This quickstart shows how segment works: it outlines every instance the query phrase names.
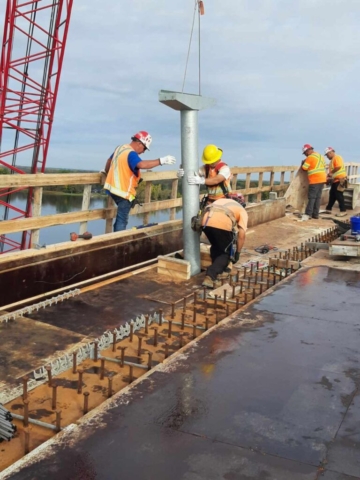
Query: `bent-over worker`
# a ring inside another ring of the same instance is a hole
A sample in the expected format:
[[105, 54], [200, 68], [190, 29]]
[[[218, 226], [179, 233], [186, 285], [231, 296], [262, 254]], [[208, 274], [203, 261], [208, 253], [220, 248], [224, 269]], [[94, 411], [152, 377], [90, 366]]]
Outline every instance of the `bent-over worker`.
[[302, 162], [301, 167], [303, 170], [307, 171], [309, 185], [308, 194], [308, 203], [305, 212], [305, 214], [314, 219], [319, 219], [319, 214], [321, 202], [321, 199], [323, 188], [326, 182], [326, 171], [325, 160], [322, 155], [314, 151], [313, 147], [307, 143], [303, 147], [302, 152], [307, 158]]
[[339, 155], [335, 153], [335, 150], [331, 147], [327, 147], [324, 152], [326, 156], [330, 161], [329, 165], [329, 169], [327, 178], [328, 182], [331, 182], [331, 186], [329, 194], [329, 201], [326, 207], [326, 212], [331, 213], [332, 208], [336, 201], [338, 201], [340, 213], [335, 216], [339, 217], [346, 216], [346, 211], [343, 191], [347, 188], [347, 175], [345, 167], [343, 158]]
[[[200, 168], [198, 173], [194, 172], [188, 174], [187, 179], [189, 184], [198, 185], [205, 185], [207, 188], [208, 195], [207, 202], [211, 203], [220, 198], [226, 197], [231, 191], [231, 181], [232, 175], [229, 167], [226, 163], [222, 162], [222, 157], [223, 151], [215, 145], [211, 144], [204, 148], [202, 156], [202, 161], [205, 165]], [[181, 167], [178, 171], [178, 177], [181, 178], [184, 176], [184, 171]]]
[[212, 263], [207, 269], [205, 278], [202, 285], [209, 288], [213, 288], [217, 286], [216, 282], [219, 275], [223, 274], [226, 270], [230, 261], [234, 263], [238, 262], [240, 258], [240, 253], [245, 241], [248, 219], [248, 214], [237, 200], [224, 198], [215, 201], [211, 205], [207, 206], [202, 221], [203, 230], [211, 245], [210, 252]]
[[107, 161], [105, 168], [102, 172], [107, 175], [105, 181], [104, 188], [108, 194], [112, 197], [118, 208], [114, 226], [114, 232], [126, 229], [130, 210], [134, 203], [136, 195], [136, 190], [141, 180], [141, 174], [140, 169], [150, 169], [162, 165], [171, 165], [175, 164], [176, 160], [174, 156], [169, 155], [153, 160], [142, 160], [139, 155], [143, 154], [150, 146], [152, 142], [152, 137], [147, 131], [140, 131], [131, 138], [131, 143], [118, 146]]

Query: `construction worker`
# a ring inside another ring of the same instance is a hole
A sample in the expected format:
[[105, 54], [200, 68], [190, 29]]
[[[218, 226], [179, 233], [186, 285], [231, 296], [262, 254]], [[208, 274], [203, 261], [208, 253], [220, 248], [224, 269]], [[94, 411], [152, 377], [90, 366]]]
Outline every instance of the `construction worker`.
[[335, 202], [338, 201], [340, 213], [335, 215], [339, 217], [346, 216], [346, 211], [343, 192], [347, 186], [347, 175], [343, 159], [340, 155], [336, 154], [334, 149], [331, 147], [327, 147], [324, 152], [326, 156], [330, 161], [329, 165], [329, 169], [327, 179], [327, 183], [331, 183], [331, 186], [329, 194], [329, 201], [326, 207], [326, 212], [331, 213], [332, 208]]
[[245, 237], [247, 228], [248, 214], [239, 202], [234, 199], [222, 198], [214, 202], [206, 207], [202, 221], [203, 230], [211, 245], [210, 252], [212, 263], [207, 269], [205, 278], [202, 285], [209, 288], [220, 286], [216, 281], [224, 275], [228, 276], [227, 272], [227, 268], [230, 262], [237, 263], [240, 258], [240, 253], [245, 241]]
[[307, 158], [302, 162], [301, 167], [303, 170], [307, 171], [309, 184], [308, 195], [308, 202], [305, 213], [309, 218], [318, 219], [320, 209], [322, 192], [326, 181], [326, 169], [325, 160], [322, 155], [314, 151], [313, 147], [309, 144], [305, 144], [303, 147], [302, 152]]
[[[227, 164], [221, 161], [223, 151], [215, 145], [210, 144], [204, 148], [202, 156], [203, 167], [201, 167], [198, 173], [194, 172], [187, 175], [188, 184], [206, 185], [208, 193], [207, 203], [211, 203], [218, 199], [226, 197], [231, 191], [231, 185], [230, 183], [232, 176], [230, 169]], [[178, 177], [181, 178], [184, 176], [184, 171], [181, 167], [178, 171]]]
[[176, 161], [175, 157], [170, 155], [153, 160], [142, 160], [139, 155], [143, 154], [150, 146], [152, 142], [152, 138], [147, 131], [140, 131], [131, 138], [131, 142], [117, 147], [113, 153], [107, 161], [105, 168], [101, 173], [106, 174], [106, 178], [104, 188], [108, 194], [112, 197], [118, 208], [117, 214], [114, 225], [114, 232], [118, 231], [125, 230], [128, 222], [129, 212], [135, 201], [136, 190], [141, 179], [140, 169], [151, 169], [160, 165], [173, 165]]

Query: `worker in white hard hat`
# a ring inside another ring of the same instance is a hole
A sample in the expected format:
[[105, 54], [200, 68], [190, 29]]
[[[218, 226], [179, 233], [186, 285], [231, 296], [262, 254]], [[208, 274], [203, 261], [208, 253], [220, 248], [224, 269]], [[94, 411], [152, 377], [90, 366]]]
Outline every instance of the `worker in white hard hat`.
[[326, 207], [326, 212], [331, 213], [332, 208], [336, 201], [338, 201], [340, 212], [335, 216], [341, 217], [346, 216], [346, 211], [344, 197], [343, 193], [347, 187], [347, 174], [343, 158], [335, 152], [335, 150], [331, 147], [327, 147], [325, 150], [325, 156], [330, 160], [327, 179], [327, 183], [331, 184], [329, 195], [329, 199], [328, 203]]
[[[226, 163], [222, 162], [222, 157], [223, 151], [218, 146], [211, 144], [204, 148], [202, 156], [203, 167], [201, 167], [198, 173], [192, 172], [187, 175], [188, 184], [206, 185], [208, 193], [208, 203], [214, 202], [216, 199], [227, 197], [231, 192], [231, 183], [232, 175], [229, 167]], [[178, 171], [178, 177], [181, 178], [184, 176], [184, 171], [181, 167]]]
[[113, 153], [107, 161], [105, 168], [101, 173], [105, 173], [106, 177], [104, 187], [105, 191], [112, 197], [118, 207], [117, 214], [114, 225], [114, 232], [119, 231], [127, 229], [126, 228], [131, 207], [135, 204], [136, 190], [141, 179], [140, 169], [150, 169], [162, 165], [171, 165], [175, 164], [176, 160], [174, 156], [169, 155], [153, 160], [141, 160], [140, 155], [150, 148], [152, 137], [147, 131], [140, 131], [131, 138], [131, 142], [117, 147]]
[[302, 149], [302, 152], [306, 159], [302, 161], [301, 168], [307, 172], [309, 184], [308, 195], [308, 202], [305, 213], [309, 218], [319, 219], [319, 214], [321, 202], [321, 199], [323, 188], [326, 182], [326, 169], [325, 160], [322, 155], [314, 151], [314, 148], [309, 144], [305, 144]]

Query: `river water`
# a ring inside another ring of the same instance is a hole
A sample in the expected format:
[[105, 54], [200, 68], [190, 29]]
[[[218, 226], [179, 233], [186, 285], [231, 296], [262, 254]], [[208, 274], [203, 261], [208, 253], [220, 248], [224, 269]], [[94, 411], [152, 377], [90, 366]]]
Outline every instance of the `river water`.
[[[52, 193], [48, 193], [44, 192], [42, 202], [42, 216], [73, 212], [81, 210], [82, 202], [82, 196]], [[61, 225], [45, 228], [40, 230], [40, 245], [49, 245], [62, 242], [69, 241], [71, 232], [79, 233], [79, 223], [75, 224]], [[170, 210], [163, 210], [149, 214], [148, 223], [158, 223], [170, 220]], [[89, 221], [87, 229], [94, 235], [105, 234], [105, 220], [96, 220], [94, 221]], [[26, 196], [25, 192], [19, 192], [12, 195], [11, 204], [20, 209], [25, 209]], [[90, 210], [106, 208], [107, 197], [91, 197], [90, 206]], [[137, 226], [143, 225], [144, 219], [144, 213], [137, 215], [130, 215], [127, 229]], [[21, 234], [13, 234], [7, 237], [20, 242]], [[177, 209], [176, 218], [180, 220], [182, 213], [182, 208]], [[4, 211], [0, 208], [0, 220], [3, 220]], [[9, 219], [15, 216], [11, 210]]]

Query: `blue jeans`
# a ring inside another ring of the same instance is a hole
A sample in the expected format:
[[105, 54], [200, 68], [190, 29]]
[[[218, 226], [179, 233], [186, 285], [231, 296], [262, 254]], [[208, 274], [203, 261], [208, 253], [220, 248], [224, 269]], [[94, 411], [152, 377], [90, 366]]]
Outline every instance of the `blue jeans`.
[[128, 222], [129, 213], [131, 208], [131, 202], [128, 200], [117, 196], [113, 194], [110, 194], [117, 206], [118, 207], [117, 214], [114, 224], [114, 232], [125, 230]]

